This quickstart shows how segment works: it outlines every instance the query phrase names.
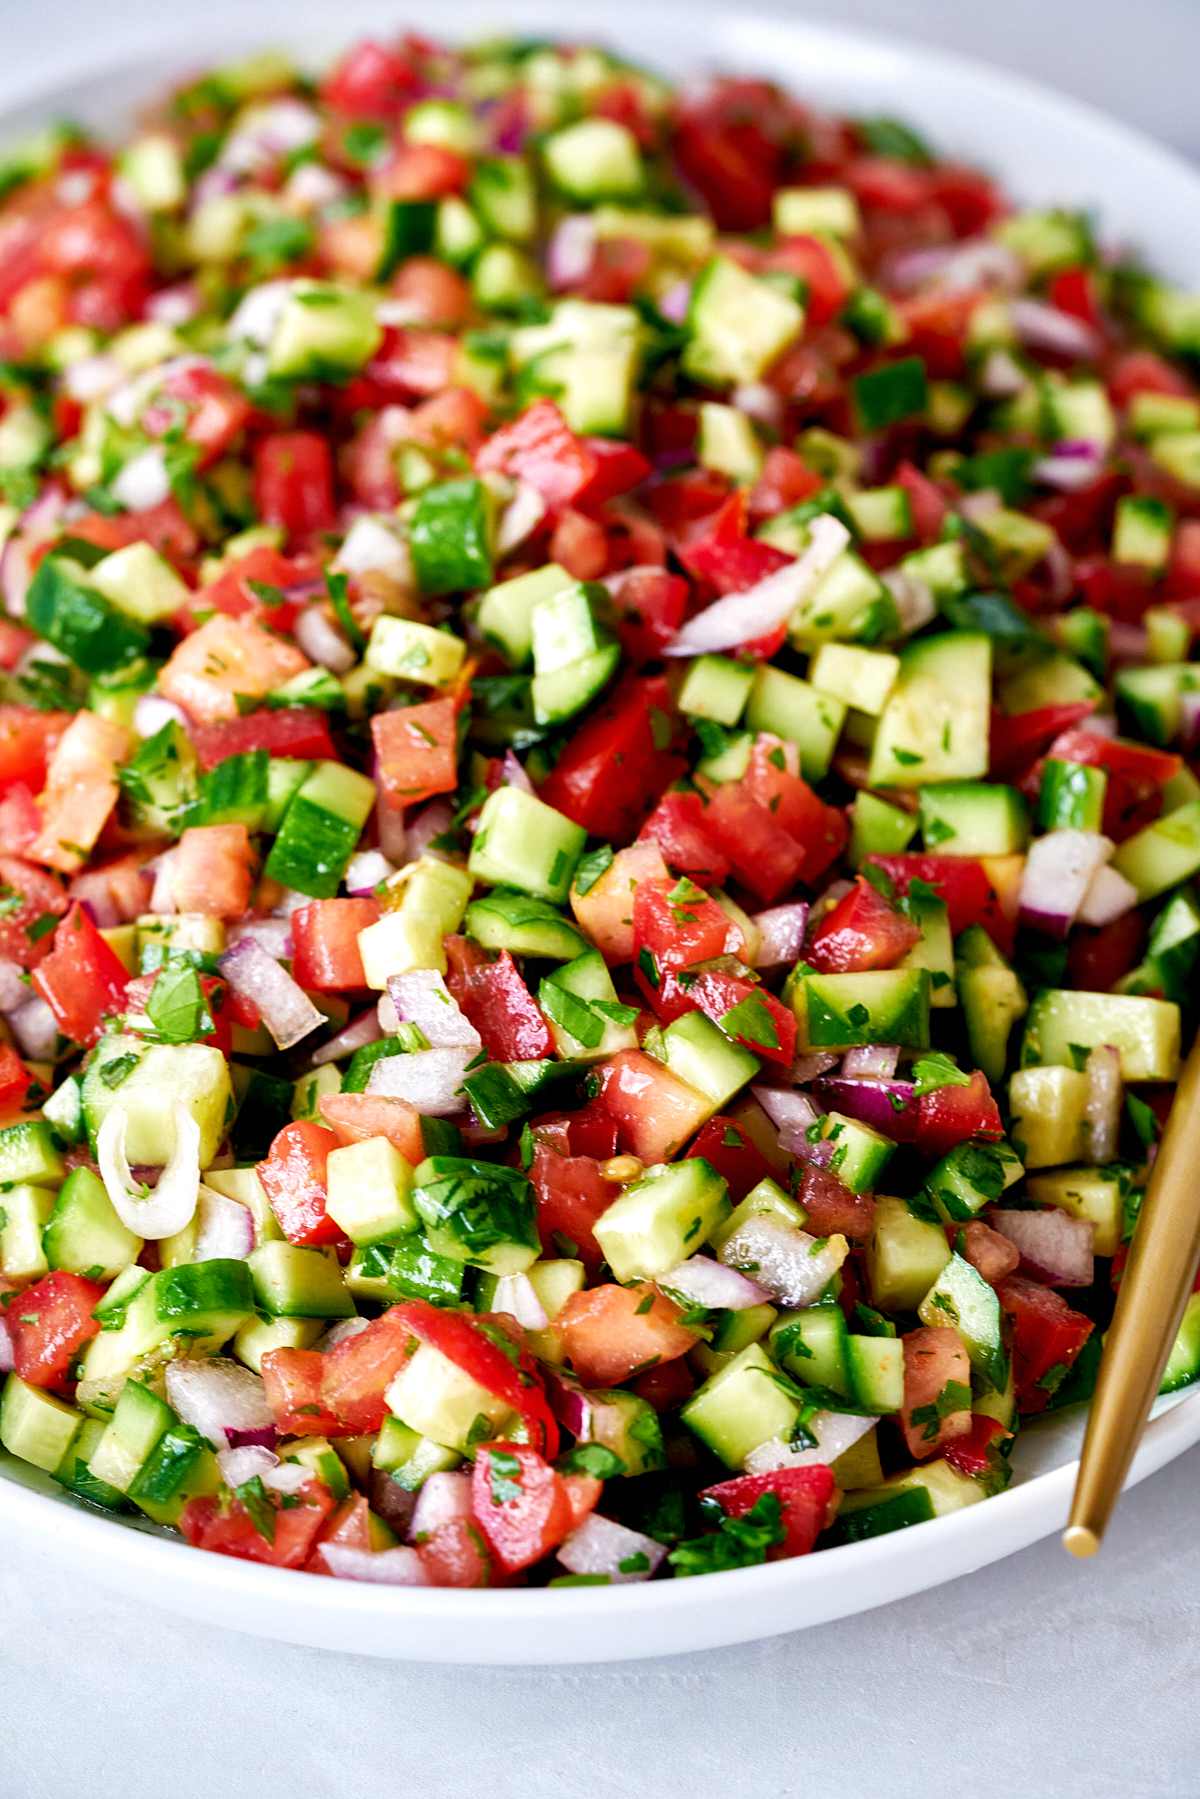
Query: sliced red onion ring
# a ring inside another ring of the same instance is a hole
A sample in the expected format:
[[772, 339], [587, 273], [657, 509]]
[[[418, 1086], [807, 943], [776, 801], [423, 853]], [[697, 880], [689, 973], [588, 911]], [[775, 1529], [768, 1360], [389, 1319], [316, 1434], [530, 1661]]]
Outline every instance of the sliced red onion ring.
[[846, 1052], [842, 1061], [842, 1073], [846, 1078], [877, 1077], [890, 1080], [896, 1073], [900, 1056], [900, 1047], [893, 1045], [871, 1045], [854, 1048]]
[[851, 540], [847, 528], [830, 514], [821, 514], [812, 523], [808, 546], [799, 558], [747, 590], [720, 598], [686, 623], [662, 652], [667, 657], [691, 656], [728, 649], [767, 634], [786, 621], [798, 605], [807, 598]]
[[253, 1001], [278, 1048], [288, 1049], [327, 1022], [325, 1016], [313, 1003], [290, 974], [261, 945], [249, 938], [244, 938], [221, 957], [219, 966], [223, 976], [240, 995]]
[[765, 910], [753, 916], [752, 921], [759, 933], [759, 945], [753, 964], [757, 969], [774, 968], [795, 962], [799, 957], [803, 947], [809, 912], [807, 902], [795, 902]]
[[987, 238], [971, 238], [952, 245], [899, 251], [886, 258], [880, 276], [888, 288], [901, 292], [911, 292], [927, 283], [933, 283], [944, 290], [965, 292], [982, 287], [1013, 290], [1021, 286], [1024, 271], [1019, 258], [1007, 246]]
[[296, 621], [294, 634], [298, 645], [311, 662], [323, 667], [337, 675], [345, 674], [356, 664], [358, 657], [341, 630], [319, 606], [311, 606], [302, 611]]
[[408, 1534], [411, 1540], [416, 1541], [446, 1524], [471, 1517], [471, 1475], [467, 1472], [450, 1471], [431, 1474], [421, 1486], [412, 1515]]
[[380, 852], [395, 870], [416, 857], [410, 848], [410, 833], [403, 808], [390, 804], [381, 793], [374, 809], [375, 828]]
[[425, 1051], [383, 1058], [375, 1063], [368, 1081], [367, 1092], [372, 1094], [405, 1099], [426, 1116], [453, 1116], [467, 1107], [462, 1085], [467, 1067], [474, 1058], [474, 1053], [464, 1049], [430, 1049]]
[[377, 1041], [384, 1033], [379, 1017], [377, 1007], [372, 1007], [347, 1024], [339, 1033], [313, 1053], [310, 1065], [315, 1068], [347, 1058], [360, 1048]]
[[606, 1575], [613, 1584], [624, 1584], [651, 1579], [667, 1554], [666, 1546], [639, 1532], [593, 1513], [564, 1540], [557, 1550], [557, 1560], [572, 1573], [580, 1575]]
[[725, 1265], [747, 1273], [779, 1302], [790, 1307], [804, 1307], [817, 1299], [841, 1266], [849, 1250], [845, 1237], [837, 1234], [822, 1241], [802, 1230], [767, 1215], [751, 1215], [722, 1245], [718, 1256]]
[[343, 1545], [327, 1542], [321, 1545], [321, 1556], [331, 1575], [338, 1578], [370, 1583], [410, 1587], [419, 1587], [433, 1584], [417, 1550], [407, 1546], [398, 1546], [380, 1551], [365, 1551]]
[[1016, 1247], [1028, 1268], [1054, 1286], [1090, 1286], [1094, 1278], [1093, 1225], [1091, 1221], [1075, 1217], [1052, 1205], [1042, 1211], [990, 1208], [988, 1215], [989, 1224]]
[[1087, 1058], [1084, 1071], [1087, 1083], [1085, 1106], [1085, 1135], [1088, 1161], [1101, 1166], [1113, 1160], [1117, 1153], [1123, 1095], [1123, 1078], [1119, 1051], [1112, 1045], [1094, 1047]]
[[1139, 896], [1136, 888], [1111, 865], [1105, 864], [1096, 870], [1077, 915], [1078, 922], [1094, 927], [1099, 927], [1113, 922], [1133, 909], [1138, 903]]
[[167, 1364], [165, 1382], [167, 1399], [179, 1416], [206, 1438], [215, 1450], [230, 1448], [230, 1431], [261, 1431], [273, 1427], [274, 1420], [261, 1377], [234, 1360], [221, 1357], [201, 1360], [181, 1359]]
[[697, 1255], [681, 1263], [657, 1280], [657, 1284], [665, 1291], [710, 1310], [743, 1310], [766, 1301], [771, 1297], [767, 1290], [745, 1275], [707, 1256]]
[[1067, 359], [1092, 360], [1099, 354], [1100, 338], [1092, 328], [1074, 317], [1044, 302], [1028, 298], [1018, 298], [1013, 301], [1010, 308], [1011, 321], [1019, 339], [1025, 347], [1050, 353]]
[[746, 1473], [761, 1474], [782, 1469], [830, 1464], [876, 1427], [876, 1418], [824, 1411], [814, 1414], [807, 1422], [807, 1430], [818, 1439], [815, 1446], [791, 1443], [782, 1437], [771, 1438], [750, 1452], [745, 1461]]
[[57, 1020], [47, 1003], [39, 996], [33, 996], [6, 1016], [23, 1056], [34, 1061], [49, 1061], [54, 1059], [58, 1036]]
[[1099, 833], [1063, 828], [1032, 840], [1027, 854], [1020, 889], [1020, 917], [1023, 924], [1058, 937], [1065, 937], [1074, 921], [1097, 870], [1106, 863], [1114, 847], [1111, 840]]
[[550, 1321], [528, 1275], [522, 1273], [505, 1275], [498, 1278], [490, 1309], [496, 1312], [507, 1312], [525, 1329], [537, 1331], [546, 1329]]
[[480, 1034], [466, 1017], [440, 974], [434, 970], [420, 969], [392, 976], [388, 981], [388, 991], [399, 1021], [418, 1025], [432, 1050], [465, 1050], [477, 1054], [482, 1047]]
[[196, 1263], [212, 1259], [245, 1259], [255, 1247], [254, 1217], [246, 1206], [201, 1183], [196, 1211], [197, 1231], [192, 1258]]
[[133, 1179], [125, 1153], [127, 1122], [125, 1111], [118, 1098], [104, 1118], [96, 1139], [97, 1162], [108, 1196], [123, 1224], [145, 1240], [158, 1241], [177, 1234], [192, 1221], [198, 1201], [200, 1181], [200, 1130], [188, 1107], [177, 1101], [173, 1107], [175, 1138], [172, 1153], [154, 1189], [148, 1192]]

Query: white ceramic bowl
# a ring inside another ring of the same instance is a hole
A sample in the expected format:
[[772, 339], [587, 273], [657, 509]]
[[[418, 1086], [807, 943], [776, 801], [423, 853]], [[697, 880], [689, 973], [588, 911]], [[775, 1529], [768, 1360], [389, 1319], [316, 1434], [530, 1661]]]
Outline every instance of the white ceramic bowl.
[[[195, 1552], [174, 1538], [87, 1511], [33, 1470], [0, 1457], [0, 1532], [32, 1565], [47, 1555], [109, 1585], [196, 1618], [265, 1636], [391, 1658], [473, 1663], [557, 1663], [636, 1658], [730, 1644], [801, 1628], [907, 1596], [993, 1562], [1062, 1526], [1083, 1422], [1077, 1412], [1045, 1420], [1018, 1439], [1015, 1482], [1005, 1494], [958, 1514], [889, 1536], [796, 1560], [699, 1579], [606, 1589], [471, 1591], [402, 1590], [315, 1578]], [[1181, 160], [1094, 111], [1021, 79], [927, 49], [795, 20], [714, 10], [711, 16], [662, 0], [640, 9], [630, 0], [605, 8], [603, 28], [611, 44], [674, 75], [710, 67], [770, 76], [830, 109], [908, 117], [943, 149], [996, 171], [1018, 199], [1099, 208], [1107, 238], [1129, 243], [1172, 279], [1200, 286], [1200, 238], [1179, 225], [1200, 215], [1200, 177]], [[149, 45], [140, 20], [137, 53], [110, 70], [74, 65], [64, 44], [58, 81], [31, 99], [0, 89], [0, 137], [7, 141], [48, 118], [73, 116], [105, 132], [119, 128], [123, 113], [177, 73], [230, 58], [241, 47], [276, 40], [317, 64], [364, 29], [394, 30], [398, 9], [352, 0], [328, 10], [317, 0], [267, 0], [239, 19], [218, 0], [185, 37], [168, 21]], [[454, 4], [437, 27], [460, 35], [577, 30], [554, 4], [511, 0], [505, 5]], [[1200, 1392], [1164, 1405], [1146, 1432], [1131, 1479], [1150, 1474], [1200, 1440]], [[122, 50], [120, 13], [113, 18], [113, 54]]]

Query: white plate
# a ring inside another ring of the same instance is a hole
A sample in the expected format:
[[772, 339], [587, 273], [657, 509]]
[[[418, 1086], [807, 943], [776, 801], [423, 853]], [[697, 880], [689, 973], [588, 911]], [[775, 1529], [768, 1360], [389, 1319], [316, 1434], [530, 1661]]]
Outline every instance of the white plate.
[[[1043, 1421], [1018, 1439], [1015, 1482], [1005, 1494], [958, 1514], [882, 1538], [791, 1561], [706, 1578], [618, 1588], [479, 1592], [388, 1589], [304, 1576], [192, 1551], [179, 1541], [89, 1512], [28, 1467], [0, 1459], [0, 1530], [31, 1559], [48, 1554], [93, 1578], [191, 1617], [293, 1642], [399, 1659], [508, 1664], [629, 1659], [730, 1644], [801, 1628], [901, 1598], [996, 1561], [1063, 1525], [1083, 1422], [1077, 1412]], [[604, 9], [604, 29], [611, 44], [677, 75], [704, 66], [773, 76], [816, 104], [853, 113], [886, 112], [911, 119], [943, 150], [990, 167], [1024, 201], [1098, 207], [1108, 239], [1127, 241], [1173, 279], [1200, 286], [1200, 236], [1179, 230], [1180, 221], [1200, 215], [1200, 177], [1174, 156], [1092, 110], [1021, 79], [930, 50], [795, 20], [717, 12], [702, 21], [691, 8], [619, 0]], [[242, 46], [275, 40], [319, 61], [365, 29], [395, 29], [396, 8], [354, 2], [325, 10], [318, 0], [268, 0], [240, 22], [211, 14], [184, 38], [167, 23], [151, 45], [139, 20], [138, 55], [109, 70], [73, 66], [66, 46], [55, 87], [19, 103], [0, 76], [0, 134], [6, 141], [47, 118], [71, 116], [110, 131], [127, 108], [157, 91], [169, 74], [229, 59]], [[457, 34], [558, 32], [565, 22], [559, 6], [514, 0], [507, 5], [453, 5], [438, 25]], [[1130, 1478], [1144, 1478], [1200, 1440], [1199, 1393], [1165, 1404], [1148, 1428]], [[113, 19], [114, 53], [122, 49], [119, 12]]]

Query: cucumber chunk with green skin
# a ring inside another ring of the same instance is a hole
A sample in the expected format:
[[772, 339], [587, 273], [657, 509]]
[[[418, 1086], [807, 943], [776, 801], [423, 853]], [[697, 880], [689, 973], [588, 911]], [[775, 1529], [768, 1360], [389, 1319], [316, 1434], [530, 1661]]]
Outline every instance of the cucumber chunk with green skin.
[[877, 1196], [874, 1222], [866, 1256], [868, 1284], [872, 1305], [887, 1312], [915, 1311], [947, 1263], [951, 1254], [943, 1227], [918, 1217], [904, 1200], [890, 1196]]
[[464, 477], [428, 487], [418, 496], [409, 526], [409, 545], [418, 584], [423, 593], [438, 594], [462, 592], [489, 585], [492, 578], [492, 544], [496, 509], [489, 489], [478, 478]]
[[932, 894], [910, 893], [904, 901], [905, 910], [922, 935], [896, 966], [903, 969], [925, 969], [929, 974], [931, 1007], [942, 1009], [957, 1004], [954, 948], [949, 926], [948, 907], [944, 901]]
[[801, 774], [809, 781], [822, 778], [828, 771], [846, 715], [846, 704], [834, 695], [818, 689], [805, 680], [765, 663], [756, 672], [745, 708], [745, 723], [751, 732], [766, 732], [795, 743], [800, 751]]
[[755, 668], [727, 657], [709, 654], [698, 657], [689, 664], [677, 695], [678, 708], [685, 714], [712, 719], [728, 728], [736, 725], [741, 717], [755, 678]]
[[881, 1414], [898, 1412], [902, 1406], [904, 1394], [904, 1352], [900, 1338], [849, 1334], [847, 1338], [847, 1363], [852, 1397], [859, 1405]]
[[830, 1540], [840, 1542], [857, 1540], [954, 1512], [986, 1498], [984, 1483], [958, 1473], [943, 1457], [896, 1475], [874, 1487], [860, 1490], [845, 1496]]
[[921, 1049], [929, 1046], [930, 976], [924, 968], [791, 977], [785, 994], [794, 1008], [799, 1028], [799, 1040], [808, 1048], [851, 1047], [883, 1042]]
[[690, 1157], [681, 1162], [654, 1167], [625, 1189], [600, 1217], [593, 1230], [617, 1280], [626, 1283], [640, 1279], [656, 1279], [698, 1251], [725, 1220], [729, 1209], [726, 1182], [704, 1158]]
[[917, 815], [895, 806], [869, 792], [861, 791], [856, 794], [851, 811], [851, 836], [848, 854], [851, 864], [857, 868], [872, 854], [900, 854], [908, 847], [918, 828]]
[[463, 638], [418, 622], [383, 614], [374, 623], [364, 656], [369, 666], [396, 679], [436, 688], [452, 686], [460, 673], [467, 652]]
[[49, 1185], [62, 1179], [66, 1169], [51, 1126], [39, 1120], [28, 1120], [0, 1129], [0, 1187], [23, 1182]]
[[655, 1038], [647, 1037], [645, 1047], [690, 1087], [707, 1098], [713, 1113], [721, 1111], [738, 1091], [759, 1073], [761, 1065], [757, 1057], [725, 1035], [719, 1026], [699, 1011], [691, 1011], [675, 1020]]
[[1106, 770], [1077, 763], [1050, 758], [1044, 762], [1037, 806], [1037, 825], [1040, 830], [1075, 829], [1099, 833], [1102, 826], [1107, 780]]
[[950, 782], [920, 788], [919, 811], [925, 848], [947, 856], [1004, 856], [1023, 852], [1029, 839], [1029, 817], [1024, 797], [1013, 787], [993, 783]]
[[470, 201], [489, 232], [498, 237], [523, 242], [533, 238], [537, 230], [537, 199], [531, 172], [524, 159], [514, 154], [481, 159], [476, 166], [468, 192]]
[[563, 193], [584, 203], [635, 198], [643, 191], [646, 177], [638, 141], [628, 127], [613, 120], [598, 117], [579, 120], [551, 134], [542, 144], [542, 157], [549, 179]]
[[559, 564], [552, 563], [489, 588], [479, 602], [477, 620], [480, 632], [486, 640], [497, 648], [513, 668], [525, 667], [531, 659], [533, 648], [533, 613], [539, 603], [575, 585], [570, 575]]
[[1134, 885], [1140, 900], [1148, 900], [1189, 879], [1200, 870], [1200, 801], [1193, 801], [1177, 808], [1119, 844], [1111, 865]]
[[754, 277], [730, 259], [718, 256], [703, 269], [692, 287], [688, 316], [689, 339], [682, 357], [683, 373], [705, 384], [720, 387], [756, 381], [783, 350], [800, 335], [804, 325], [804, 310], [797, 302], [768, 282]]
[[[849, 639], [861, 644], [872, 644], [899, 631], [899, 615], [889, 590], [869, 566], [850, 549], [838, 557], [809, 596], [798, 604], [789, 621], [789, 637], [798, 648], [811, 649], [829, 642]], [[778, 518], [760, 532], [763, 539], [798, 555], [807, 545], [808, 529], [790, 533], [790, 542], [781, 542]]]
[[109, 1281], [139, 1256], [143, 1240], [130, 1231], [118, 1217], [101, 1179], [88, 1168], [78, 1167], [68, 1175], [55, 1202], [42, 1239], [50, 1267]]
[[1188, 999], [1190, 980], [1200, 954], [1200, 904], [1190, 889], [1185, 888], [1170, 896], [1152, 924], [1143, 961], [1119, 983], [1118, 991], [1164, 997], [1182, 1004]]
[[608, 967], [599, 951], [591, 949], [544, 977], [538, 987], [538, 1002], [551, 1027], [558, 1056], [572, 1062], [596, 1062], [623, 1050], [637, 1048], [637, 1037], [630, 1009], [620, 1004]]
[[272, 377], [335, 382], [354, 374], [372, 357], [382, 341], [384, 332], [376, 320], [374, 307], [368, 294], [327, 282], [296, 283], [277, 322], [268, 351], [268, 372]]
[[150, 642], [148, 630], [127, 616], [83, 579], [84, 571], [68, 560], [49, 555], [39, 565], [26, 595], [26, 615], [31, 626], [85, 673], [96, 675], [121, 668], [145, 654]]
[[125, 1496], [120, 1490], [94, 1475], [90, 1466], [92, 1457], [105, 1433], [106, 1427], [99, 1419], [86, 1418], [54, 1473], [55, 1480], [78, 1497], [105, 1510], [119, 1511], [125, 1508]]
[[899, 677], [881, 716], [872, 751], [868, 780], [872, 785], [915, 787], [956, 779], [976, 780], [986, 774], [988, 761], [992, 658], [992, 641], [980, 633], [948, 632], [918, 640], [903, 649]]
[[833, 1152], [828, 1164], [830, 1170], [854, 1193], [864, 1193], [875, 1189], [896, 1148], [895, 1143], [863, 1123], [835, 1112], [829, 1112], [821, 1122], [822, 1139], [833, 1144]]
[[922, 358], [913, 356], [886, 364], [855, 377], [852, 384], [855, 406], [859, 422], [864, 431], [880, 430], [925, 413], [928, 401], [928, 387], [925, 365]]
[[146, 1044], [142, 1038], [117, 1034], [103, 1039], [90, 1061], [83, 1081], [83, 1109], [93, 1153], [99, 1130], [110, 1110], [118, 1104], [126, 1118], [126, 1153], [130, 1163], [163, 1166], [169, 1161], [176, 1140], [172, 1105], [164, 1105], [164, 1095], [186, 1106], [200, 1130], [200, 1166], [205, 1169], [214, 1159], [233, 1112], [232, 1088], [226, 1059], [218, 1049], [201, 1044]]
[[512, 887], [560, 906], [567, 901], [573, 872], [587, 840], [585, 830], [532, 795], [509, 785], [494, 790], [482, 807], [467, 866], [474, 879], [490, 884]]
[[882, 712], [899, 673], [899, 658], [890, 652], [873, 650], [854, 644], [825, 643], [820, 647], [809, 669], [809, 677], [814, 687], [833, 696], [857, 711], [876, 717]]
[[841, 1307], [835, 1304], [814, 1306], [781, 1315], [771, 1329], [768, 1341], [771, 1356], [787, 1372], [802, 1383], [826, 1389], [847, 1398], [852, 1394], [848, 1355], [848, 1331]]
[[1003, 1078], [1007, 1066], [1009, 1038], [1013, 1024], [1027, 1012], [1028, 1002], [1020, 980], [980, 926], [971, 926], [955, 941], [956, 980], [972, 1059], [993, 1084]]
[[90, 1460], [90, 1472], [121, 1495], [127, 1494], [138, 1474], [175, 1420], [171, 1407], [147, 1385], [131, 1378], [125, 1383], [111, 1419], [98, 1442]]
[[1007, 1379], [1007, 1358], [1003, 1347], [1001, 1307], [995, 1291], [969, 1262], [953, 1253], [918, 1308], [918, 1316], [926, 1326], [951, 1326], [957, 1329], [967, 1350], [973, 1369], [996, 1390], [1003, 1390]]
[[1160, 1383], [1159, 1392], [1163, 1394], [1170, 1393], [1190, 1384], [1200, 1377], [1200, 1294], [1192, 1294], [1188, 1301]]
[[190, 1499], [216, 1494], [222, 1483], [221, 1470], [212, 1448], [193, 1426], [176, 1420], [162, 1436], [130, 1486], [128, 1497], [155, 1523], [175, 1526]]
[[1141, 567], [1157, 574], [1164, 569], [1170, 555], [1174, 521], [1173, 509], [1163, 501], [1149, 495], [1126, 495], [1118, 500], [1115, 512], [1111, 550], [1113, 560], [1123, 565]]
[[49, 1266], [43, 1242], [44, 1229], [51, 1215], [56, 1196], [50, 1189], [19, 1182], [0, 1191], [0, 1271], [11, 1280], [34, 1281], [46, 1273]]
[[1006, 1189], [1022, 1177], [1021, 1160], [1007, 1144], [967, 1141], [957, 1145], [936, 1163], [927, 1176], [924, 1190], [929, 1202], [946, 1223], [965, 1222], [977, 1215], [985, 1205], [999, 1198]]
[[286, 810], [265, 867], [266, 876], [315, 899], [335, 896], [376, 796], [374, 782], [337, 762], [321, 761], [297, 789]]
[[521, 1273], [537, 1259], [540, 1249], [532, 1188], [522, 1171], [495, 1164], [452, 1156], [431, 1156], [419, 1164], [415, 1171], [412, 1202], [426, 1229], [429, 1245], [438, 1254], [501, 1274]]
[[1059, 1064], [1074, 1067], [1091, 1049], [1111, 1044], [1120, 1054], [1124, 1081], [1174, 1081], [1179, 1070], [1181, 1018], [1178, 1004], [1149, 997], [1069, 990], [1047, 989], [1038, 994], [1029, 1010], [1021, 1052], [1021, 1066]]
[[248, 1256], [245, 1266], [253, 1283], [253, 1301], [260, 1311], [274, 1317], [338, 1318], [352, 1316], [355, 1310], [353, 1301], [343, 1282], [338, 1264], [320, 1250], [279, 1241], [262, 1244]]
[[83, 1423], [83, 1415], [73, 1407], [42, 1389], [28, 1384], [15, 1374], [10, 1374], [5, 1382], [0, 1400], [0, 1444], [13, 1455], [49, 1473], [54, 1473], [63, 1462]]
[[710, 1341], [697, 1343], [690, 1353], [696, 1367], [706, 1376], [715, 1373], [730, 1362], [742, 1350], [766, 1336], [777, 1316], [777, 1309], [769, 1303], [760, 1303], [737, 1311], [720, 1313], [714, 1321]]
[[571, 922], [553, 906], [522, 892], [498, 889], [468, 905], [463, 926], [465, 933], [485, 948], [552, 961], [572, 961], [588, 948], [586, 940]]
[[870, 1502], [849, 1510], [843, 1506], [829, 1533], [829, 1543], [834, 1546], [865, 1541], [912, 1525], [930, 1521], [935, 1515], [930, 1493], [923, 1487], [914, 1487], [882, 1498], [873, 1497], [879, 1489], [866, 1489], [872, 1496]]
[[680, 1415], [685, 1425], [730, 1468], [742, 1468], [750, 1452], [775, 1436], [789, 1437], [801, 1414], [800, 1403], [786, 1391], [788, 1384], [762, 1347], [756, 1343], [743, 1350], [732, 1362], [708, 1379], [684, 1405]]

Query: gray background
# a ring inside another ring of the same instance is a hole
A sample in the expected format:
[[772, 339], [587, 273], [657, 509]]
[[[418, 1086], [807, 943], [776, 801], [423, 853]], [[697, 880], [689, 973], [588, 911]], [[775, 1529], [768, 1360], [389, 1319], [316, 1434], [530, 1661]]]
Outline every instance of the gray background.
[[[809, 1794], [915, 1799], [952, 1791], [1037, 1799], [1181, 1799], [1200, 1790], [1195, 1644], [1200, 1601], [1196, 1494], [1200, 1449], [1147, 1482], [1126, 1500], [1099, 1565], [1073, 1565], [1053, 1542], [911, 1601], [767, 1644], [662, 1661], [566, 1672], [429, 1669], [296, 1649], [174, 1620], [151, 1609], [142, 1593], [118, 1601], [41, 1563], [0, 1555], [0, 1799], [249, 1799], [411, 1792], [439, 1799], [480, 1787], [493, 1799], [609, 1799], [609, 1795]], [[1135, 8], [1105, 0], [846, 0], [839, 7], [796, 7], [797, 12], [872, 25], [1025, 70], [1112, 111], [1193, 155], [1200, 152], [1194, 73], [1200, 61], [1200, 5], [1194, 0], [1144, 0]], [[142, 27], [163, 30], [164, 0], [58, 0], [45, 7], [0, 0], [0, 88], [53, 75], [56, 55], [93, 45], [103, 62], [138, 49]], [[206, 0], [204, 17], [252, 18], [255, 0]], [[397, 0], [395, 17], [436, 28], [428, 13]], [[580, 35], [589, 28], [586, 14], [564, 7], [564, 26]]]

